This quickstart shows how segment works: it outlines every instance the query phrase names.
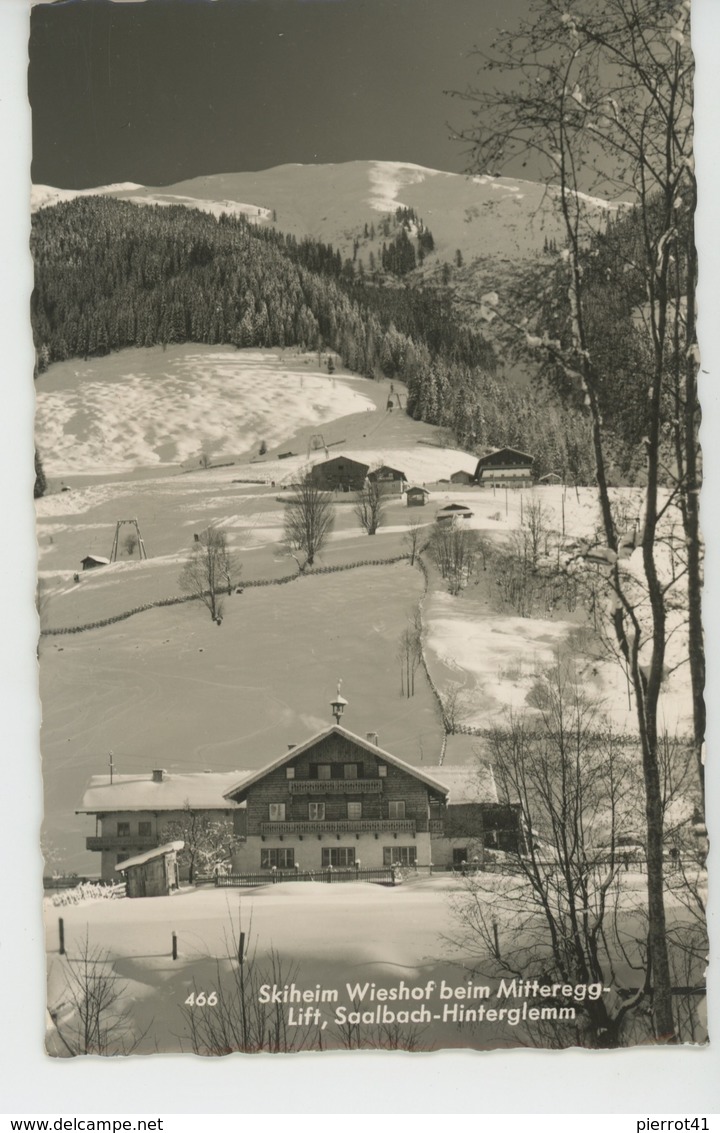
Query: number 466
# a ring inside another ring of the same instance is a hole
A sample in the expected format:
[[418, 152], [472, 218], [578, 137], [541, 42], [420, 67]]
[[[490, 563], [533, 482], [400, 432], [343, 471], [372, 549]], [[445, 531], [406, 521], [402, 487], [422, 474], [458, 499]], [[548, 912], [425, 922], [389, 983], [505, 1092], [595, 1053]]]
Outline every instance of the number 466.
[[218, 1001], [217, 991], [212, 991], [208, 994], [203, 991], [198, 992], [191, 992], [184, 1002], [187, 1006], [203, 1007], [206, 1006], [213, 1007], [217, 1005]]

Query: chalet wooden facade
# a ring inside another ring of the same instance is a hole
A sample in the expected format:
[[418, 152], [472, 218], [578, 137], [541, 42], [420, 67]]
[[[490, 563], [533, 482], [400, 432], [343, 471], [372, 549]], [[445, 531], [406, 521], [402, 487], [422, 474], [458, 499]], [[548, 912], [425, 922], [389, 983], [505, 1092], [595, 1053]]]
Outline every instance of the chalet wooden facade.
[[384, 494], [389, 494], [402, 495], [406, 485], [407, 481], [405, 474], [401, 470], [395, 469], [389, 466], [384, 465], [369, 472], [367, 478], [369, 482], [379, 484]]
[[493, 451], [480, 458], [477, 465], [475, 477], [480, 486], [511, 487], [522, 487], [532, 485], [533, 480], [532, 467], [535, 460], [531, 455], [509, 447], [505, 447]]
[[369, 472], [369, 465], [341, 455], [314, 465], [310, 471], [309, 477], [314, 484], [323, 491], [361, 491]]
[[229, 792], [227, 798], [246, 807], [246, 839], [233, 859], [233, 868], [241, 873], [268, 870], [347, 868], [361, 864], [365, 869], [393, 865], [450, 868], [457, 862], [482, 853], [484, 845], [517, 849], [521, 836], [518, 807], [499, 805], [491, 768], [478, 775], [475, 768], [433, 768], [430, 773], [410, 765], [380, 747], [373, 733], [364, 740], [337, 724], [291, 750]]

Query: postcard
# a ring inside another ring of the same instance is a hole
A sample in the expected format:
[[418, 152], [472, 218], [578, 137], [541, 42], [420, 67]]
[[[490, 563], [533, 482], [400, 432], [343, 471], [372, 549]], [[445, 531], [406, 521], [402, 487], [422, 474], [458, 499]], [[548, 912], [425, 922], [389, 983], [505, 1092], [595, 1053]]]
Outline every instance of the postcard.
[[71, 0], [31, 8], [28, 81], [33, 126], [32, 218], [35, 445], [47, 1012], [46, 1052], [50, 1057], [400, 1050], [618, 1049], [707, 1042], [706, 975], [705, 668], [693, 98], [690, 5], [634, 0], [523, 0], [506, 8], [464, 0], [89, 3]]

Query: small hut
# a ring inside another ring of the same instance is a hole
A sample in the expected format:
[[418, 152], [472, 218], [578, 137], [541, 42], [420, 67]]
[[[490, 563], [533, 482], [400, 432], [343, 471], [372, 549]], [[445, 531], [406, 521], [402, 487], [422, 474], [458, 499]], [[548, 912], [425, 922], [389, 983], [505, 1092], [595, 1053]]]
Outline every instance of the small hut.
[[131, 898], [165, 896], [179, 888], [179, 873], [177, 855], [184, 847], [184, 841], [178, 840], [157, 847], [118, 864], [116, 869], [126, 875], [127, 896]]
[[406, 496], [406, 502], [408, 507], [413, 506], [424, 506], [427, 502], [430, 494], [428, 490], [421, 486], [413, 486], [407, 489]]
[[473, 484], [475, 481], [474, 473], [461, 469], [450, 475], [450, 482], [454, 484], [459, 484], [466, 485]]
[[98, 568], [104, 566], [109, 565], [110, 561], [107, 557], [87, 554], [81, 561], [82, 567], [84, 571]]
[[472, 518], [474, 514], [468, 506], [454, 502], [445, 506], [438, 511], [435, 519], [439, 522], [455, 519], [468, 519]]

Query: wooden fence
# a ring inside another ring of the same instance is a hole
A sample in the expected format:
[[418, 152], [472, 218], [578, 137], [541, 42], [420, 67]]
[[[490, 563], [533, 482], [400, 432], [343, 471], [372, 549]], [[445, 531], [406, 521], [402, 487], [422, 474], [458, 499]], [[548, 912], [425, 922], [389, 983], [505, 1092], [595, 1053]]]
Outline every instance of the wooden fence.
[[275, 870], [252, 873], [219, 875], [214, 880], [216, 887], [257, 887], [286, 882], [317, 882], [330, 884], [360, 881], [371, 882], [392, 886], [396, 884], [396, 871], [391, 867], [374, 869], [356, 868], [342, 869], [322, 869], [314, 871], [305, 871], [295, 870], [285, 871]]

